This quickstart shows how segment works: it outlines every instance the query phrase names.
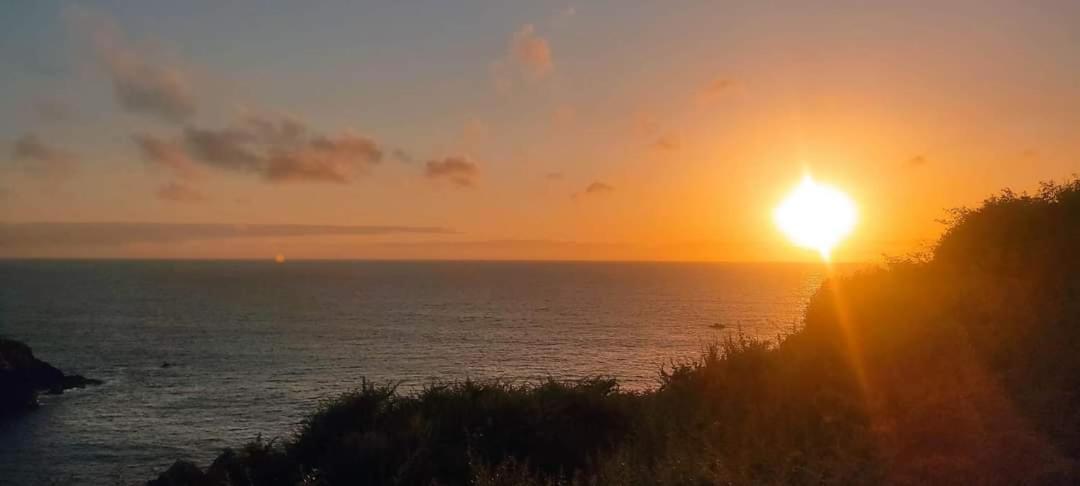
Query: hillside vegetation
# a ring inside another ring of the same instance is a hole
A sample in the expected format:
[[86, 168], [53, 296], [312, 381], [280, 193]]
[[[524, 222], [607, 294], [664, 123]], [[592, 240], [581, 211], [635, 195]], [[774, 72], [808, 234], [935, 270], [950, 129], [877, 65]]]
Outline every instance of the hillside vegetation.
[[655, 391], [623, 392], [614, 380], [598, 379], [525, 385], [469, 382], [432, 386], [416, 395], [400, 395], [391, 387], [372, 384], [322, 405], [293, 437], [278, 441], [259, 441], [223, 453], [205, 469], [179, 461], [151, 485], [241, 485], [474, 484], [478, 485], [911, 484], [1075, 484], [1080, 482], [1080, 258], [1080, 180], [1061, 185], [1045, 184], [1036, 195], [1003, 192], [974, 209], [957, 211], [930, 256], [889, 262], [881, 268], [827, 281], [811, 300], [802, 329], [774, 344], [735, 337], [708, 349], [698, 360], [663, 370]]

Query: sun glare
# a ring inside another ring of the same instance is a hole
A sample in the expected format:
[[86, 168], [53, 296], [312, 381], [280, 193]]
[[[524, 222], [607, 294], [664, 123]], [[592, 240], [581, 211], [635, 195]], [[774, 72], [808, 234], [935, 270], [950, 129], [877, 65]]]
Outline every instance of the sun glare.
[[775, 210], [774, 215], [775, 223], [795, 244], [801, 247], [817, 250], [825, 260], [829, 260], [829, 254], [833, 247], [852, 232], [857, 216], [854, 202], [844, 193], [831, 187], [819, 184], [807, 175], [799, 186], [787, 196]]

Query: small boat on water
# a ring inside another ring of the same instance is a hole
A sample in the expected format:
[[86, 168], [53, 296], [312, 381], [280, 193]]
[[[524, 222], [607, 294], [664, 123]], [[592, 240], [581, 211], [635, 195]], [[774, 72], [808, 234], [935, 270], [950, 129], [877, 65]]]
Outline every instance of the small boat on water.
[[727, 325], [720, 323], [714, 323], [710, 325], [709, 324], [709, 328], [717, 330], [721, 330], [726, 329]]

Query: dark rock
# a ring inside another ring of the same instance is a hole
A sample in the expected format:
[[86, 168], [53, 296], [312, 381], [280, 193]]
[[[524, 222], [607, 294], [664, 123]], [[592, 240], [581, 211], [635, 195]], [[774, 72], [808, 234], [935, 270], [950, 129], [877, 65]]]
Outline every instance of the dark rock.
[[77, 375], [67, 375], [51, 365], [34, 357], [31, 348], [23, 343], [8, 339], [0, 338], [0, 415], [16, 411], [37, 407], [37, 394], [42, 391], [51, 394], [59, 394], [68, 389], [101, 384], [101, 381]]
[[147, 486], [199, 486], [209, 484], [206, 474], [196, 465], [188, 461], [178, 460], [156, 479], [147, 482]]

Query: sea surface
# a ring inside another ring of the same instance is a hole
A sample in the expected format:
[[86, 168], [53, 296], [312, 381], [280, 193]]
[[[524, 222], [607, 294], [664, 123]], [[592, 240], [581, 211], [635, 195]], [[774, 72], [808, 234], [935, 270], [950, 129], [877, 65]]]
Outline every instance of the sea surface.
[[706, 345], [738, 332], [769, 339], [796, 328], [806, 303], [825, 276], [821, 265], [775, 264], [629, 263], [377, 262], [102, 261], [0, 261], [0, 334], [28, 343], [38, 357], [68, 372], [105, 380], [105, 385], [44, 397], [41, 409], [0, 422], [0, 484], [109, 484], [150, 479], [180, 457], [205, 465], [222, 449], [256, 438], [286, 437], [319, 402], [355, 388], [362, 379], [399, 382], [406, 392], [439, 380], [500, 378], [509, 380], [568, 379], [599, 375], [615, 376], [628, 388], [652, 387], [662, 365], [696, 357]]

